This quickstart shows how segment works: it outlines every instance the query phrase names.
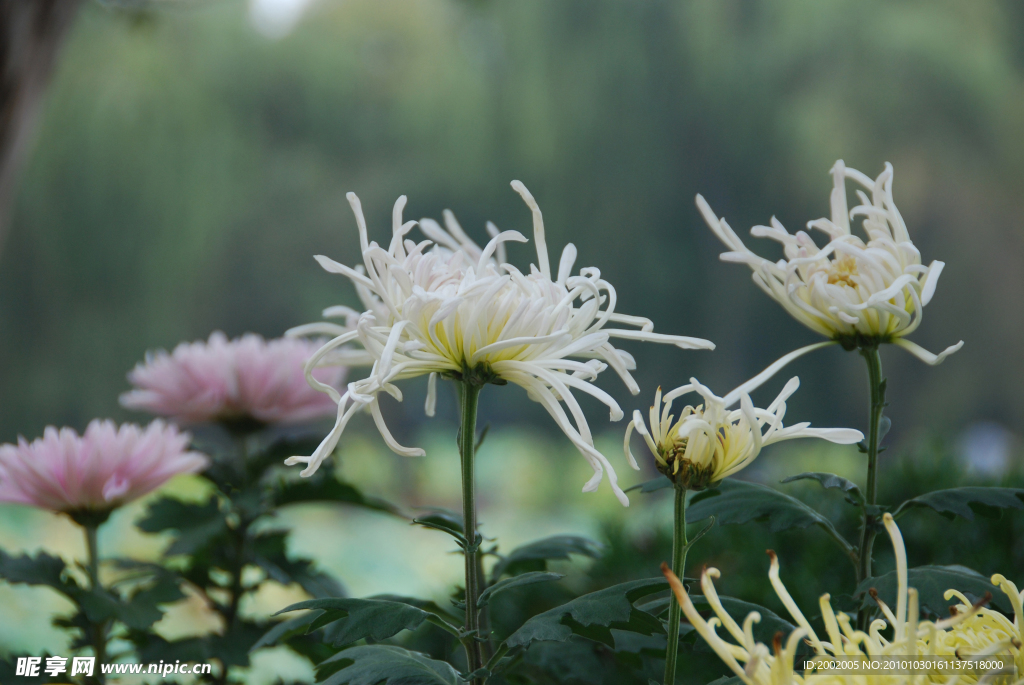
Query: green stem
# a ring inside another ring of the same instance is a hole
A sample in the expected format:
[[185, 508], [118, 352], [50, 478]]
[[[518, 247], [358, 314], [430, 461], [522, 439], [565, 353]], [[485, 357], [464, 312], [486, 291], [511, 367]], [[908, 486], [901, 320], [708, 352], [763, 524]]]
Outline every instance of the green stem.
[[[87, 567], [90, 585], [90, 589], [95, 593], [101, 593], [103, 589], [100, 583], [99, 576], [98, 525], [92, 524], [87, 524], [83, 526], [85, 533], [87, 553]], [[105, 620], [104, 622], [90, 624], [89, 636], [94, 652], [95, 659], [94, 674], [90, 681], [96, 683], [103, 684], [105, 680], [101, 670], [101, 664], [106, 663], [106, 632], [107, 624]]]
[[[478, 400], [482, 386], [464, 379], [461, 390], [461, 429], [459, 442], [462, 473], [463, 515], [464, 529], [467, 545], [465, 552], [465, 632], [469, 635], [465, 642], [469, 672], [474, 672], [484, 666], [479, 638], [480, 625], [477, 604], [482, 588], [479, 574], [476, 507], [475, 494], [475, 447]], [[483, 678], [472, 678], [472, 685], [482, 685]]]
[[[677, 485], [675, 489], [673, 543], [672, 566], [672, 572], [681, 579], [684, 577], [684, 571], [689, 544], [687, 539], [686, 526], [687, 490]], [[671, 593], [669, 610], [664, 685], [675, 685], [680, 626], [681, 608], [675, 596]]]
[[[248, 527], [253, 523], [246, 513], [237, 508], [229, 490], [223, 493], [231, 503], [231, 508], [237, 516], [237, 526], [229, 529], [228, 533], [231, 539], [230, 564], [228, 571], [232, 577], [228, 589], [228, 601], [222, 612], [225, 634], [229, 634], [237, 628], [239, 621], [239, 612], [241, 600], [245, 592], [242, 579], [247, 560]], [[233, 462], [239, 490], [245, 492], [249, 486], [249, 435], [252, 427], [245, 426], [246, 429], [233, 431], [236, 447]], [[221, 659], [221, 672], [210, 680], [218, 685], [226, 685], [229, 680], [229, 665]]]
[[[872, 557], [877, 521], [874, 513], [877, 501], [877, 466], [879, 447], [879, 431], [884, 405], [884, 398], [881, 360], [877, 346], [860, 348], [860, 354], [865, 358], [868, 369], [870, 397], [869, 418], [869, 432], [867, 440], [867, 478], [865, 496], [865, 508], [862, 520], [859, 557], [859, 565], [856, 578], [858, 586], [866, 580], [872, 577]], [[867, 610], [860, 610], [858, 617], [858, 624], [861, 630], [866, 630], [869, 616]]]

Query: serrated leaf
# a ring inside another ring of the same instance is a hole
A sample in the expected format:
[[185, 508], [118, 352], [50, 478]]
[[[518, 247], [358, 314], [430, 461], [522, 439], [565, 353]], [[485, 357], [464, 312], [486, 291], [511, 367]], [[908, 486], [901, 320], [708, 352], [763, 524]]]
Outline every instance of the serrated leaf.
[[284, 642], [293, 637], [306, 634], [309, 624], [317, 618], [317, 612], [309, 612], [309, 613], [280, 622], [264, 634], [250, 649], [250, 653], [264, 647], [274, 646], [280, 642]]
[[818, 482], [823, 488], [830, 489], [837, 489], [841, 490], [858, 503], [863, 503], [863, 496], [858, 486], [853, 482], [836, 474], [821, 472], [807, 472], [789, 477], [781, 481], [782, 484], [803, 480], [813, 480]]
[[716, 488], [700, 491], [690, 501], [687, 514], [690, 521], [698, 521], [714, 515], [720, 525], [746, 523], [752, 521], [767, 522], [773, 532], [794, 528], [804, 528], [815, 525], [834, 530], [830, 521], [806, 504], [791, 496], [760, 484], [727, 478]]
[[1024, 489], [999, 487], [969, 486], [935, 491], [918, 496], [903, 503], [894, 514], [894, 519], [911, 508], [918, 507], [930, 508], [951, 521], [958, 516], [972, 521], [975, 514], [988, 518], [999, 518], [1003, 509], [1024, 509]]
[[533, 646], [522, 659], [522, 665], [519, 671], [532, 679], [528, 682], [555, 683], [562, 685], [597, 685], [608, 682], [609, 664], [598, 656], [597, 649], [604, 649], [599, 645], [581, 638], [572, 638], [563, 642], [542, 642]]
[[9, 555], [0, 549], [0, 577], [13, 584], [45, 585], [66, 594], [82, 590], [72, 581], [65, 581], [62, 576], [66, 566], [63, 559], [41, 552], [34, 557], [25, 554], [17, 557]]
[[319, 666], [318, 673], [331, 673], [323, 680], [317, 680], [324, 685], [458, 685], [463, 682], [456, 671], [447, 663], [432, 659], [423, 654], [388, 645], [364, 645], [350, 648], [339, 653]]
[[317, 598], [341, 597], [345, 595], [344, 588], [335, 579], [316, 569], [312, 561], [305, 559], [290, 559], [286, 552], [286, 542], [288, 531], [276, 530], [263, 530], [253, 539], [251, 562], [263, 569], [270, 578], [285, 585], [294, 582], [298, 584], [307, 592]]
[[[908, 569], [908, 586], [917, 589], [922, 610], [941, 617], [949, 616], [949, 607], [960, 603], [955, 597], [947, 601], [943, 595], [947, 589], [956, 589], [975, 602], [989, 592], [992, 596], [991, 605], [1011, 615], [1013, 610], [1006, 595], [990, 582], [989, 578], [967, 567], [956, 565], [946, 566], [928, 565]], [[855, 596], [862, 596], [861, 607], [874, 608], [878, 606], [867, 591], [875, 587], [881, 600], [894, 610], [898, 588], [896, 570], [880, 576], [867, 579], [855, 591]]]
[[573, 554], [595, 558], [599, 558], [604, 550], [602, 545], [585, 537], [568, 535], [557, 535], [531, 542], [516, 548], [497, 562], [492, 570], [492, 581], [504, 575], [513, 575], [533, 571], [544, 571], [547, 567], [547, 561], [556, 560], [569, 560]]
[[202, 503], [188, 502], [169, 497], [161, 497], [149, 505], [145, 515], [135, 523], [136, 527], [146, 533], [155, 533], [173, 529], [179, 531], [191, 529], [202, 525], [211, 520], [222, 517], [217, 499], [213, 497]]
[[329, 477], [294, 479], [278, 482], [273, 496], [276, 506], [282, 506], [290, 504], [319, 502], [324, 503], [341, 503], [368, 508], [373, 510], [400, 515], [397, 507], [379, 498], [368, 497], [352, 485]]
[[553, 573], [549, 572], [529, 572], [503, 579], [486, 588], [480, 595], [478, 599], [478, 606], [483, 607], [487, 605], [492, 597], [502, 592], [515, 587], [542, 582], [546, 582], [560, 579], [564, 577], [564, 574]]
[[505, 641], [509, 648], [526, 647], [536, 641], [563, 641], [576, 634], [614, 646], [614, 639], [609, 629], [627, 630], [647, 635], [665, 632], [659, 620], [634, 606], [639, 599], [654, 593], [668, 589], [668, 583], [663, 579], [655, 578], [627, 582], [584, 595], [564, 604], [530, 618]]
[[[753, 635], [758, 642], [770, 644], [775, 634], [781, 631], [785, 637], [796, 628], [793, 624], [766, 607], [727, 596], [719, 595], [723, 608], [741, 625], [750, 612], [756, 612], [761, 615], [761, 620], [753, 625]], [[663, 618], [668, 609], [670, 598], [664, 597], [639, 605], [644, 611]], [[692, 594], [690, 598], [696, 609], [701, 612], [709, 612], [713, 610], [704, 595]], [[685, 639], [699, 645], [704, 641], [694, 633]]]
[[303, 609], [313, 609], [322, 612], [310, 623], [308, 631], [325, 626], [325, 640], [337, 646], [347, 645], [365, 638], [380, 642], [404, 630], [415, 630], [429, 617], [428, 612], [405, 603], [376, 599], [340, 598], [326, 598], [306, 601], [291, 605], [278, 613], [288, 612]]
[[432, 614], [448, 619], [453, 619], [452, 615], [440, 607], [437, 603], [432, 600], [425, 600], [417, 598], [390, 594], [381, 594], [372, 596], [366, 599], [373, 599], [389, 601], [407, 604]]
[[648, 493], [663, 489], [674, 487], [674, 483], [666, 475], [661, 475], [653, 479], [630, 487], [623, 491], [627, 493], [633, 491], [638, 490], [642, 493]]
[[219, 538], [227, 534], [228, 526], [224, 513], [220, 511], [219, 502], [215, 496], [202, 503], [184, 502], [173, 498], [163, 497], [150, 504], [146, 514], [134, 525], [144, 532], [155, 533], [171, 530], [179, 531], [175, 540], [165, 552], [165, 556], [172, 556], [182, 554], [191, 555], [215, 542]]

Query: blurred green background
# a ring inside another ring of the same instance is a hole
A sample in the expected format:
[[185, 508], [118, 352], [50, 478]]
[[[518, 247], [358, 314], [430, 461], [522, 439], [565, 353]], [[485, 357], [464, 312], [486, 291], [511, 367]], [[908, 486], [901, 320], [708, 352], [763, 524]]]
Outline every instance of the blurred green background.
[[[713, 353], [632, 344], [642, 394], [634, 399], [612, 375], [601, 381], [627, 411], [648, 406], [656, 386], [674, 387], [694, 375], [722, 394], [782, 354], [816, 339], [752, 285], [747, 268], [717, 261], [722, 248], [702, 222], [692, 200], [698, 191], [741, 233], [776, 216], [792, 231], [828, 212], [829, 168], [838, 157], [873, 177], [892, 161], [895, 199], [924, 258], [948, 264], [914, 340], [935, 352], [964, 338], [965, 348], [935, 369], [896, 349], [883, 350], [893, 425], [884, 459], [921, 451], [925, 471], [939, 439], [946, 478], [1010, 479], [1021, 455], [1024, 310], [1024, 4], [1009, 0], [695, 2], [586, 0], [351, 0], [223, 2], [85, 4], [61, 57], [0, 258], [0, 441], [36, 437], [48, 423], [83, 428], [93, 416], [138, 420], [116, 404], [128, 371], [146, 350], [208, 336], [213, 329], [278, 336], [290, 326], [315, 320], [326, 305], [357, 303], [348, 280], [322, 272], [311, 256], [322, 253], [349, 265], [359, 260], [355, 225], [344, 194], [358, 192], [375, 239], [389, 237], [391, 206], [399, 194], [409, 195], [406, 218], [435, 217], [450, 207], [473, 237], [483, 239], [485, 220], [531, 235], [529, 212], [508, 185], [513, 178], [527, 183], [543, 210], [552, 251], [571, 241], [579, 248], [578, 266], [597, 266], [619, 292], [619, 311], [651, 317], [661, 332], [707, 337], [719, 345]], [[554, 531], [600, 534], [617, 525], [634, 541], [665, 536], [665, 501], [636, 499], [625, 517], [608, 491], [580, 494], [588, 469], [540, 407], [512, 387], [486, 390], [480, 412], [497, 429], [481, 455], [483, 523], [510, 544]], [[325, 547], [312, 531], [329, 531], [338, 542], [321, 556], [353, 592], [444, 592], [458, 576], [459, 559], [440, 554], [446, 541], [362, 514], [302, 510], [294, 513], [306, 554]], [[388, 453], [369, 419], [355, 421], [342, 448], [344, 477], [412, 505], [455, 502], [454, 397], [444, 394], [435, 420], [422, 417], [423, 384], [413, 382], [403, 404], [386, 401], [388, 422], [400, 442], [427, 446], [428, 458], [414, 463]], [[787, 370], [803, 379], [788, 419], [864, 428], [868, 388], [861, 358], [833, 348], [802, 359]], [[79, 544], [58, 519], [5, 505], [0, 511], [0, 544], [14, 549], [59, 548], [72, 556]], [[807, 465], [861, 477], [856, 451], [795, 447], [766, 451], [758, 477], [775, 480]], [[639, 481], [621, 458], [622, 424], [607, 426], [605, 408], [589, 403], [592, 425], [625, 482]], [[1008, 575], [1024, 571], [1018, 536], [999, 528], [986, 555]], [[39, 615], [0, 636], [0, 647], [34, 647], [58, 639]], [[127, 531], [138, 507], [122, 512], [106, 533], [112, 544], [139, 553]], [[13, 606], [31, 615], [46, 592], [2, 590]], [[385, 534], [404, 541], [399, 556], [369, 557], [366, 547]], [[511, 261], [525, 267], [534, 254], [530, 245], [510, 247]], [[771, 399], [785, 381], [783, 376], [754, 397]], [[972, 533], [953, 527], [954, 544], [972, 544]], [[774, 243], [750, 240], [753, 249], [774, 257]], [[919, 474], [901, 480], [911, 495], [925, 478]]]

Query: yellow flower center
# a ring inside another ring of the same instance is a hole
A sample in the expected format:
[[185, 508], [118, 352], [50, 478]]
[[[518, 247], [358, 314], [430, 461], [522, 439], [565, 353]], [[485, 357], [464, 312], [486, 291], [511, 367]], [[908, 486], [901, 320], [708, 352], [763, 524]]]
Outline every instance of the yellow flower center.
[[[678, 430], [682, 420], [671, 428], [664, 443], [659, 448], [662, 463], [658, 463], [659, 471], [670, 478], [676, 484], [691, 490], [700, 490], [705, 488], [714, 476], [715, 466], [713, 458], [715, 451], [713, 445], [706, 445], [686, 458], [686, 452], [689, 441], [688, 437], [678, 437]], [[684, 412], [684, 416], [703, 416], [703, 406]], [[723, 427], [717, 431], [716, 436], [723, 445], [727, 438]]]
[[827, 282], [830, 284], [842, 284], [852, 288], [856, 288], [855, 277], [859, 275], [856, 260], [846, 255], [842, 255], [830, 261], [829, 265]]

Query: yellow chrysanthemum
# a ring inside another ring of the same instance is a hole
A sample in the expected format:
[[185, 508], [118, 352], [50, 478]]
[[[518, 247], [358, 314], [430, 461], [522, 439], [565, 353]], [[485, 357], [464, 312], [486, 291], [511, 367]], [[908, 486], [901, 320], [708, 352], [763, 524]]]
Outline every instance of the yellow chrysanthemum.
[[[971, 603], [959, 592], [949, 590], [947, 597], [958, 596], [964, 602], [950, 618], [934, 622], [920, 620], [917, 590], [908, 587], [906, 554], [901, 534], [890, 514], [885, 514], [884, 523], [893, 545], [897, 570], [897, 596], [895, 610], [878, 601], [886, 620], [874, 619], [867, 632], [854, 629], [850, 615], [832, 610], [828, 593], [819, 598], [819, 608], [827, 639], [819, 637], [786, 589], [779, 576], [779, 561], [772, 551], [769, 578], [774, 590], [797, 626], [784, 643], [779, 636], [771, 648], [754, 640], [753, 627], [761, 618], [757, 612], [751, 612], [740, 626], [727, 612], [718, 597], [712, 581], [720, 575], [717, 569], [705, 568], [700, 581], [702, 592], [716, 616], [707, 621], [697, 611], [679, 579], [664, 564], [662, 569], [689, 622], [730, 669], [747, 685], [915, 685], [934, 682], [949, 685], [978, 682], [1021, 684], [1021, 596], [1014, 585], [1001, 576], [993, 576], [993, 581], [1010, 597], [1016, 616], [1013, 622], [996, 612]], [[987, 674], [981, 678], [968, 671], [947, 676], [936, 675], [862, 672], [853, 675], [818, 671], [798, 672], [795, 667], [797, 650], [802, 640], [811, 646], [816, 656], [831, 658], [846, 657], [881, 659], [889, 655], [956, 656], [962, 659], [972, 656], [1012, 653], [1017, 665], [1016, 676]], [[717, 633], [720, 625], [735, 642], [730, 642]]]
[[[686, 489], [698, 490], [737, 472], [751, 463], [765, 446], [789, 439], [817, 437], [839, 444], [852, 444], [864, 439], [861, 431], [841, 428], [811, 428], [807, 422], [785, 427], [782, 422], [787, 409], [786, 400], [799, 388], [799, 378], [793, 377], [767, 409], [755, 408], [748, 393], [765, 380], [778, 362], [765, 372], [720, 399], [693, 377], [690, 382], [663, 395], [659, 387], [649, 414], [650, 428], [645, 424], [642, 414], [637, 410], [627, 428], [623, 449], [632, 464], [636, 463], [628, 444], [634, 429], [642, 435], [656, 461], [659, 471]], [[704, 402], [696, 406], [688, 405], [681, 410], [677, 419], [671, 411], [674, 400], [690, 393], [698, 393]], [[740, 408], [731, 408], [739, 401]]]

